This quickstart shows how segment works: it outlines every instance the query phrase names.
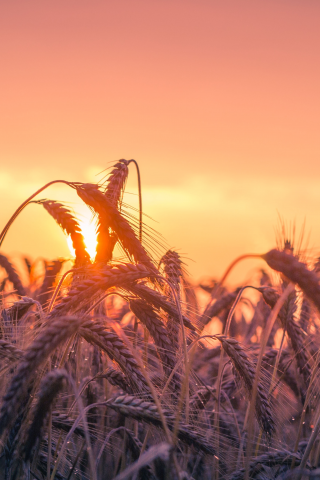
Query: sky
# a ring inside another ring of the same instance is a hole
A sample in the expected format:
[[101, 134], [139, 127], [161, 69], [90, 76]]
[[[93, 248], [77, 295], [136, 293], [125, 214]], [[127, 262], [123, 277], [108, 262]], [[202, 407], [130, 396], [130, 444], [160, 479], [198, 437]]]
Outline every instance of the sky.
[[[244, 253], [263, 253], [275, 246], [275, 230], [280, 215], [288, 224], [296, 223], [298, 230], [306, 221], [306, 233], [311, 235], [308, 246], [313, 255], [320, 255], [319, 207], [320, 203], [320, 138], [319, 134], [320, 106], [320, 31], [319, 26], [320, 4], [317, 0], [222, 1], [208, 0], [103, 0], [2, 1], [0, 7], [1, 74], [0, 79], [0, 227], [5, 224], [19, 204], [45, 183], [55, 179], [90, 182], [102, 179], [98, 174], [121, 158], [136, 159], [141, 169], [143, 201], [146, 223], [162, 234], [168, 248], [175, 248], [183, 257], [193, 278], [218, 277], [235, 257]], [[29, 205], [13, 225], [2, 246], [2, 251], [15, 257], [20, 252], [33, 257], [55, 258], [69, 254], [67, 243], [59, 228], [38, 205]], [[42, 197], [64, 200], [81, 215], [89, 215], [78, 199], [66, 186], [47, 190]], [[131, 166], [125, 202], [138, 206], [136, 174]], [[249, 262], [236, 269], [234, 279], [242, 281], [258, 262]]]

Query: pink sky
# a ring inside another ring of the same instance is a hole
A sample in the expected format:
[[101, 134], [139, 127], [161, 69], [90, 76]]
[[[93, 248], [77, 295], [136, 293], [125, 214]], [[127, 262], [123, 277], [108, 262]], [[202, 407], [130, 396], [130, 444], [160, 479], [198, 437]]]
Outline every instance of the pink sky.
[[[5, 223], [19, 203], [47, 181], [57, 178], [79, 181], [93, 181], [96, 174], [120, 158], [134, 158], [139, 162], [142, 173], [145, 212], [160, 223], [150, 223], [163, 234], [169, 245], [195, 261], [189, 263], [189, 270], [197, 278], [203, 275], [219, 275], [234, 257], [245, 252], [263, 252], [274, 246], [274, 228], [277, 223], [277, 211], [288, 221], [296, 219], [299, 226], [305, 218], [315, 254], [320, 252], [319, 206], [320, 202], [319, 122], [320, 112], [320, 31], [319, 27], [320, 5], [319, 1], [181, 1], [173, 0], [109, 1], [57, 0], [53, 2], [12, 0], [0, 4], [1, 73], [0, 80], [0, 170], [1, 226]], [[66, 243], [54, 223], [36, 206], [30, 206], [17, 221], [3, 245], [3, 252], [20, 252], [54, 257], [67, 254]], [[46, 192], [46, 196], [79, 203], [66, 189]], [[136, 193], [134, 172], [127, 189]]]

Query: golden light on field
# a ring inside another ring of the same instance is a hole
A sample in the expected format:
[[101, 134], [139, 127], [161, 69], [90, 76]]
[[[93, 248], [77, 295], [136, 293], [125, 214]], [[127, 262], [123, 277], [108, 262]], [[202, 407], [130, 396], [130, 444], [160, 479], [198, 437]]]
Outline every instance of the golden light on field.
[[[79, 220], [79, 224], [81, 228], [81, 232], [83, 236], [85, 245], [86, 246], [86, 250], [90, 256], [91, 261], [94, 261], [96, 255], [97, 239], [97, 225], [94, 220], [87, 218], [83, 218], [85, 219]], [[72, 257], [75, 257], [75, 251], [73, 247], [71, 237], [67, 235], [67, 243]]]
[[70, 253], [73, 258], [75, 257], [75, 251], [73, 247], [72, 241], [70, 236], [69, 234], [66, 238], [69, 250], [70, 250]]
[[97, 239], [97, 229], [96, 222], [92, 220], [86, 219], [84, 220], [79, 222], [86, 247], [86, 249], [90, 256], [91, 260], [94, 260], [96, 255]]

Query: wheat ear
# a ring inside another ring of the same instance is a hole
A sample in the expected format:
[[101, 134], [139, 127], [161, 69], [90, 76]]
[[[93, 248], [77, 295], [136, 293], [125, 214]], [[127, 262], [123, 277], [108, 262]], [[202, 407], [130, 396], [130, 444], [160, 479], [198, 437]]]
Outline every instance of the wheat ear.
[[[303, 340], [304, 336], [303, 331], [299, 324], [294, 319], [294, 314], [296, 310], [296, 292], [293, 291], [279, 312], [278, 317], [279, 318], [283, 329], [286, 331], [291, 342], [292, 347], [296, 355], [297, 363], [299, 369], [304, 378], [307, 387], [310, 379], [311, 371], [309, 363], [309, 359], [307, 355]], [[262, 288], [261, 291], [263, 297], [266, 303], [273, 309], [280, 295], [277, 293], [271, 288]]]
[[122, 372], [111, 367], [109, 367], [106, 371], [100, 374], [98, 374], [96, 378], [103, 378], [107, 379], [110, 384], [114, 386], [120, 387], [123, 391], [129, 394], [133, 394], [133, 390], [128, 381], [126, 377]]
[[20, 359], [23, 354], [23, 351], [11, 343], [7, 341], [1, 339], [0, 342], [0, 357], [5, 358], [7, 358], [11, 360], [16, 360]]
[[64, 205], [62, 203], [51, 200], [41, 200], [34, 202], [42, 205], [49, 214], [53, 217], [60, 227], [64, 230], [66, 234], [70, 235], [75, 252], [76, 256], [76, 266], [83, 265], [90, 262], [90, 258], [85, 246], [83, 236], [81, 233], [81, 228], [70, 210]]
[[21, 402], [24, 397], [28, 385], [32, 377], [41, 364], [46, 361], [48, 357], [61, 343], [65, 341], [77, 331], [85, 319], [76, 317], [59, 317], [51, 320], [49, 324], [41, 330], [39, 334], [30, 346], [26, 349], [22, 358], [12, 379], [8, 389], [4, 397], [0, 413], [0, 435], [2, 435], [5, 429], [11, 425], [13, 418], [17, 411]]
[[[289, 467], [293, 459], [300, 465], [301, 460], [301, 456], [296, 453], [291, 453], [287, 451], [277, 451], [275, 452], [265, 453], [265, 454], [258, 456], [251, 461], [249, 467], [249, 474], [250, 478], [256, 478], [256, 476], [263, 467], [264, 465], [269, 467], [280, 466], [285, 466]], [[244, 480], [245, 476], [245, 469], [242, 469], [232, 474], [229, 480]]]
[[116, 332], [108, 330], [104, 324], [94, 321], [88, 320], [82, 324], [79, 332], [88, 342], [98, 346], [104, 350], [108, 354], [110, 358], [115, 360], [122, 369], [126, 376], [130, 378], [132, 388], [149, 392], [149, 389], [144, 377], [141, 372], [137, 363], [131, 352], [127, 349], [122, 340], [117, 334]]
[[161, 319], [155, 310], [150, 306], [141, 300], [139, 299], [134, 299], [129, 301], [130, 309], [134, 314], [147, 328], [153, 338], [158, 349], [159, 355], [163, 362], [165, 367], [169, 367], [170, 370], [174, 367], [174, 352], [173, 344], [170, 339], [170, 337]]
[[50, 262], [45, 262], [45, 276], [42, 285], [37, 293], [37, 297], [42, 305], [44, 305], [49, 301], [52, 294], [52, 288], [54, 285], [57, 276], [63, 264], [63, 260], [58, 259]]
[[19, 321], [27, 312], [33, 305], [37, 305], [40, 311], [41, 311], [41, 305], [35, 300], [29, 297], [25, 296], [24, 295], [21, 299], [13, 303], [9, 308], [5, 309], [6, 313], [11, 320], [12, 321]]
[[[166, 279], [170, 282], [175, 291], [179, 301], [181, 296], [181, 280], [183, 275], [182, 266], [182, 262], [178, 253], [172, 250], [168, 250], [165, 255], [161, 259], [159, 265], [163, 264], [164, 268], [164, 275]], [[179, 326], [175, 320], [169, 314], [167, 317], [167, 325], [168, 333], [174, 341], [177, 348], [179, 344]], [[173, 295], [171, 290], [166, 283], [163, 292], [169, 297], [170, 301], [174, 301]]]
[[313, 302], [320, 312], [320, 288], [319, 279], [315, 271], [310, 271], [305, 264], [301, 262], [294, 256], [283, 251], [274, 249], [261, 256], [271, 268], [284, 274], [291, 282], [298, 284], [301, 289]]
[[[253, 385], [255, 376], [255, 364], [251, 361], [243, 348], [237, 340], [233, 338], [229, 338], [223, 335], [216, 335], [215, 337], [220, 341], [225, 352], [232, 362], [241, 380], [250, 399], [252, 394]], [[261, 427], [268, 436], [271, 436], [275, 426], [268, 398], [268, 393], [260, 381], [258, 385], [256, 404], [255, 402], [256, 417]]]
[[204, 327], [211, 319], [219, 314], [223, 310], [230, 307], [235, 301], [240, 290], [240, 287], [233, 292], [228, 293], [216, 300], [215, 299], [208, 304], [205, 309], [199, 320], [202, 327]]
[[[131, 284], [129, 283], [124, 286], [124, 288], [138, 296], [146, 302], [151, 304], [155, 308], [160, 310], [161, 309], [164, 311], [174, 319], [174, 321], [180, 324], [180, 318], [177, 307], [172, 302], [167, 299], [167, 297], [156, 291], [141, 283]], [[182, 315], [184, 326], [195, 332], [196, 328], [186, 316]]]
[[77, 192], [79, 196], [84, 202], [95, 210], [99, 215], [100, 221], [106, 225], [108, 225], [117, 236], [120, 243], [130, 259], [132, 258], [137, 262], [143, 264], [151, 270], [154, 274], [158, 274], [158, 273], [149, 256], [137, 237], [133, 229], [129, 223], [119, 212], [116, 208], [95, 185], [89, 184], [83, 184], [77, 187]]
[[100, 291], [104, 291], [115, 286], [122, 286], [128, 283], [130, 284], [136, 280], [151, 276], [151, 271], [142, 265], [122, 264], [112, 266], [104, 266], [103, 268], [99, 268], [95, 265], [85, 269], [84, 273], [89, 276], [80, 280], [72, 285], [72, 288], [65, 297], [64, 296], [51, 312], [49, 316], [52, 317], [62, 314], [69, 311], [73, 308], [75, 310], [82, 308], [81, 301], [88, 298], [92, 299], [93, 295]]
[[[124, 395], [106, 400], [105, 405], [113, 409], [120, 411], [123, 415], [140, 420], [142, 420], [157, 426], [161, 427], [162, 423], [157, 408], [156, 404], [128, 395]], [[215, 450], [202, 436], [195, 434], [191, 426], [180, 423], [178, 431], [178, 438], [182, 441], [189, 445], [192, 445], [204, 452], [214, 456]], [[168, 427], [173, 430], [175, 422], [175, 415], [170, 411], [163, 409], [163, 412], [167, 421]]]
[[6, 270], [8, 277], [9, 281], [11, 281], [15, 290], [16, 290], [17, 294], [21, 296], [25, 296], [26, 294], [25, 290], [22, 284], [19, 276], [13, 266], [5, 255], [1, 254], [0, 255], [0, 267], [4, 268]]
[[118, 208], [122, 207], [121, 206], [122, 198], [125, 186], [128, 176], [128, 166], [130, 161], [124, 159], [120, 159], [113, 167], [113, 169], [108, 176], [107, 181], [107, 185], [104, 193], [112, 205]]
[[28, 430], [27, 437], [23, 447], [23, 453], [25, 461], [29, 461], [33, 447], [38, 439], [41, 437], [41, 431], [52, 404], [56, 397], [63, 388], [64, 382], [68, 377], [68, 373], [64, 370], [58, 369], [50, 372], [45, 376], [41, 383], [37, 403], [34, 410], [33, 420]]

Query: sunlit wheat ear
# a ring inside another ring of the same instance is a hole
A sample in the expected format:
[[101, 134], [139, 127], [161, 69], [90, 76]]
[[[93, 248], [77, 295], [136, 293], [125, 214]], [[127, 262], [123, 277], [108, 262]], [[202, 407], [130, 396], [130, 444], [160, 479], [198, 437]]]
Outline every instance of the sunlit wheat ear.
[[175, 359], [173, 344], [163, 322], [155, 310], [150, 306], [138, 298], [134, 300], [130, 300], [129, 304], [131, 310], [134, 314], [148, 330], [153, 338], [158, 349], [158, 353], [164, 364], [164, 368], [170, 371], [174, 367]]
[[[112, 206], [119, 210], [121, 209], [121, 204], [125, 185], [128, 174], [128, 161], [124, 160], [120, 160], [114, 167], [107, 179], [107, 185], [105, 189], [105, 194]], [[112, 259], [112, 255], [117, 239], [117, 235], [111, 231], [109, 224], [99, 216], [99, 221], [97, 235], [97, 251], [95, 259], [96, 262], [108, 262]]]
[[[108, 400], [104, 403], [111, 408], [120, 411], [123, 415], [150, 423], [157, 426], [161, 427], [162, 423], [155, 404], [129, 395], [122, 395]], [[201, 436], [196, 434], [190, 425], [186, 425], [180, 422], [179, 427], [178, 437], [181, 441], [193, 446], [206, 453], [214, 455], [215, 451], [213, 447]], [[169, 428], [172, 430], [175, 422], [175, 414], [167, 410], [163, 410]]]
[[41, 200], [33, 202], [42, 205], [46, 210], [56, 221], [60, 227], [64, 230], [66, 234], [70, 235], [75, 252], [76, 258], [76, 266], [80, 266], [90, 262], [90, 257], [85, 248], [85, 245], [83, 237], [81, 233], [81, 228], [77, 221], [70, 210], [66, 206], [61, 203], [51, 200]]
[[76, 317], [61, 317], [52, 319], [49, 324], [44, 327], [30, 346], [26, 349], [14, 375], [4, 396], [0, 413], [0, 435], [2, 435], [5, 428], [9, 428], [24, 396], [30, 381], [35, 374], [40, 365], [46, 361], [48, 357], [61, 343], [65, 341], [77, 331], [85, 319]]
[[72, 289], [56, 305], [49, 315], [51, 317], [63, 314], [71, 310], [80, 310], [83, 306], [80, 302], [87, 300], [88, 304], [92, 301], [92, 297], [99, 291], [103, 291], [115, 286], [120, 287], [130, 285], [136, 280], [152, 276], [152, 272], [143, 265], [125, 264], [118, 264], [116, 265], [99, 267], [94, 265], [81, 270], [86, 276], [78, 282], [73, 284]]
[[314, 271], [310, 271], [304, 263], [300, 262], [297, 258], [292, 255], [274, 249], [261, 256], [271, 268], [285, 275], [291, 282], [296, 283], [315, 305], [320, 312], [320, 288], [319, 279], [317, 275]]
[[96, 321], [90, 321], [83, 322], [79, 331], [82, 337], [91, 344], [96, 345], [105, 351], [112, 360], [116, 361], [128, 379], [131, 387], [136, 391], [144, 391], [149, 393], [149, 388], [143, 375], [141, 372], [136, 360], [128, 349], [127, 349], [122, 340], [114, 331], [107, 330], [105, 325]]
[[112, 205], [119, 208], [121, 205], [124, 190], [125, 186], [128, 176], [128, 166], [130, 161], [122, 159], [115, 164], [106, 181], [105, 194], [108, 199]]
[[121, 245], [129, 258], [139, 263], [143, 264], [155, 273], [158, 273], [150, 257], [142, 245], [128, 221], [121, 215], [117, 209], [97, 187], [96, 185], [88, 184], [77, 185], [77, 192], [79, 196], [84, 202], [98, 213], [100, 223], [110, 227], [112, 231], [116, 234]]
[[47, 374], [41, 383], [39, 392], [37, 396], [37, 402], [34, 409], [32, 422], [28, 430], [26, 438], [22, 449], [25, 461], [29, 460], [34, 446], [37, 440], [41, 438], [41, 434], [46, 418], [53, 403], [56, 397], [63, 388], [65, 380], [68, 379], [68, 374], [65, 370], [57, 369]]
[[[289, 296], [287, 300], [281, 309], [278, 315], [283, 329], [286, 331], [291, 343], [293, 349], [295, 353], [298, 367], [305, 380], [306, 386], [308, 386], [311, 373], [311, 369], [309, 363], [309, 359], [304, 344], [304, 334], [299, 324], [295, 321], [294, 316], [297, 307], [296, 304], [296, 292], [294, 291]], [[273, 309], [280, 295], [271, 288], [261, 288], [261, 292], [266, 303]]]
[[[240, 379], [244, 386], [250, 400], [252, 392], [253, 384], [255, 376], [255, 366], [248, 356], [244, 349], [236, 339], [227, 337], [223, 335], [216, 335], [216, 338], [220, 341], [225, 352], [233, 363], [235, 369], [238, 374]], [[271, 436], [274, 430], [275, 426], [268, 398], [268, 392], [265, 388], [262, 382], [259, 382], [256, 402], [255, 407], [257, 420], [261, 427], [268, 436]]]
[[98, 375], [97, 378], [103, 378], [107, 379], [110, 384], [114, 386], [116, 386], [123, 390], [125, 393], [132, 394], [133, 390], [125, 375], [122, 372], [111, 367], [109, 367], [105, 372]]
[[12, 282], [14, 289], [18, 295], [23, 296], [27, 295], [26, 294], [25, 289], [22, 284], [20, 278], [15, 269], [6, 256], [2, 254], [0, 254], [0, 267], [2, 267], [7, 273], [9, 281]]

